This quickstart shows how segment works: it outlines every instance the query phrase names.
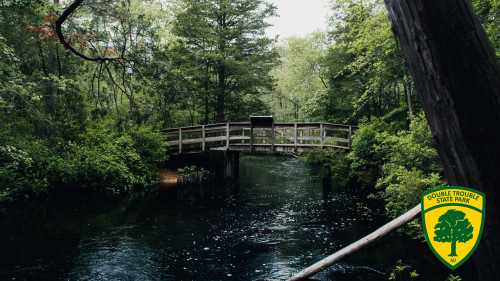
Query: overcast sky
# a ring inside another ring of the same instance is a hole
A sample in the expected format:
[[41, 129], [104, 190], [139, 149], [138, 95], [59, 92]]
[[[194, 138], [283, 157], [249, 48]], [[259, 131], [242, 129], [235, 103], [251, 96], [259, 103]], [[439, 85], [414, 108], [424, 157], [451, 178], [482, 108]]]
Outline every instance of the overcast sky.
[[329, 0], [268, 0], [278, 7], [277, 13], [280, 16], [267, 21], [274, 25], [267, 30], [267, 33], [271, 36], [280, 35], [280, 38], [284, 38], [292, 36], [302, 36], [317, 30], [325, 31], [327, 26], [329, 10]]

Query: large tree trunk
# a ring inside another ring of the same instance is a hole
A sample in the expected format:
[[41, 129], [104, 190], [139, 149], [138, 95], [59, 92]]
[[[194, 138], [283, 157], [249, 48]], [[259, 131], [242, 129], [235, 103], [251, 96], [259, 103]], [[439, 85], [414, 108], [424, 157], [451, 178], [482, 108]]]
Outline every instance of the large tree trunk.
[[429, 121], [444, 167], [445, 176], [449, 184], [453, 184], [469, 186], [483, 191], [487, 197], [486, 224], [483, 239], [474, 258], [478, 274], [478, 281], [498, 280], [500, 269], [496, 261], [500, 255], [500, 197], [500, 68], [497, 63], [494, 52], [481, 25], [473, 12], [468, 0], [385, 0], [394, 29], [406, 58]]

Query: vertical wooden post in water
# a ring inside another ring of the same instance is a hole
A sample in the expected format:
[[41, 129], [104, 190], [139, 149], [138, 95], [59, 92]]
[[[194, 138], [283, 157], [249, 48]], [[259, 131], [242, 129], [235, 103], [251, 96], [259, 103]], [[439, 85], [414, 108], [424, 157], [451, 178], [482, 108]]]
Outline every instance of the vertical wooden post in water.
[[327, 199], [332, 190], [332, 178], [331, 165], [326, 163], [322, 165], [321, 171], [322, 183], [323, 191], [323, 195], [324, 199]]
[[182, 152], [182, 128], [179, 128], [179, 142], [178, 140], [179, 144], [178, 143], [179, 148], [178, 148], [179, 150], [179, 154], [183, 153]]
[[237, 151], [224, 151], [223, 154], [223, 168], [224, 176], [223, 174], [224, 179], [235, 180], [239, 177], [239, 152]]
[[205, 152], [206, 150], [206, 138], [205, 125], [202, 125], [202, 151]]

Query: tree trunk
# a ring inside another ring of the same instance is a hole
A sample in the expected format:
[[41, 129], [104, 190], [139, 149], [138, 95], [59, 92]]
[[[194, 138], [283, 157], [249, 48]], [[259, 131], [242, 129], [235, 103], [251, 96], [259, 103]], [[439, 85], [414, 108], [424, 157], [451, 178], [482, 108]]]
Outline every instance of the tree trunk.
[[445, 176], [449, 184], [462, 185], [478, 189], [486, 194], [486, 222], [483, 238], [477, 252], [473, 255], [478, 275], [478, 281], [496, 280], [500, 274], [500, 267], [494, 262], [500, 254], [500, 211], [500, 174], [498, 170], [500, 166], [500, 68], [497, 63], [494, 51], [489, 42], [483, 28], [474, 14], [468, 0], [385, 0], [393, 27], [409, 66], [436, 142], [444, 168]]
[[455, 257], [457, 256], [456, 251], [457, 242], [456, 241], [452, 241], [451, 244], [451, 251], [449, 255], [451, 257]]

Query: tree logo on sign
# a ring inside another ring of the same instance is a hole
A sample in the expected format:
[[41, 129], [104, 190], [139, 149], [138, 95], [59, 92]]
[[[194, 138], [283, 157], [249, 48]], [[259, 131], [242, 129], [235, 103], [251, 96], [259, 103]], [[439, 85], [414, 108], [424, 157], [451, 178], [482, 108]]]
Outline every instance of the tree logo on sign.
[[438, 242], [447, 243], [451, 243], [451, 247], [450, 254], [447, 256], [453, 257], [457, 257], [457, 242], [465, 243], [473, 238], [473, 227], [469, 221], [466, 217], [465, 213], [457, 210], [452, 209], [441, 215], [438, 222], [434, 228], [434, 241]]

